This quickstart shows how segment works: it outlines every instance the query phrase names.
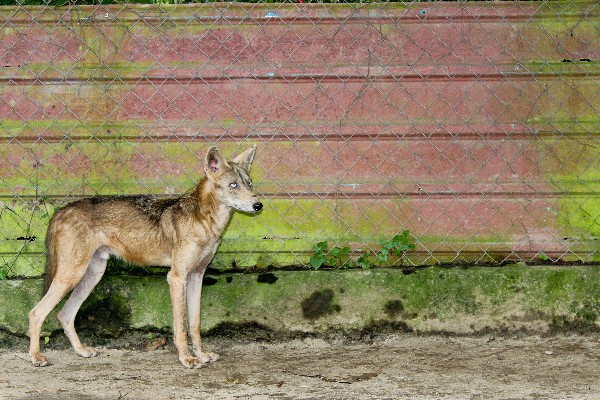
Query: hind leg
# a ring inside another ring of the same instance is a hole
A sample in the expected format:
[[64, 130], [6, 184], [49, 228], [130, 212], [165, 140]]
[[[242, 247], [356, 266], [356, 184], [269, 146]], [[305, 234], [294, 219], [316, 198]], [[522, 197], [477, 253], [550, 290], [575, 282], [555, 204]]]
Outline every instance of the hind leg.
[[74, 324], [76, 315], [81, 306], [101, 279], [106, 269], [106, 266], [109, 256], [108, 252], [99, 250], [93, 255], [83, 278], [73, 290], [69, 298], [59, 313], [58, 318], [66, 335], [70, 341], [76, 353], [83, 357], [92, 357], [97, 355], [97, 351], [91, 347], [85, 346], [82, 344], [76, 332]]
[[29, 325], [30, 347], [29, 352], [33, 365], [39, 367], [48, 365], [48, 360], [40, 351], [40, 334], [43, 323], [47, 316], [68, 293], [73, 287], [55, 280], [51, 285], [48, 291], [41, 300], [29, 313]]

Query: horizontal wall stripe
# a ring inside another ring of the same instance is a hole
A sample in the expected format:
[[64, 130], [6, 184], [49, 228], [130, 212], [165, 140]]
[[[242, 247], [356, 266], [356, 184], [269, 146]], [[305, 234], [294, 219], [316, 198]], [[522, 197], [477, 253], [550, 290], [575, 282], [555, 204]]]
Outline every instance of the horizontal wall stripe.
[[[37, 6], [17, 7], [3, 7], [9, 14], [11, 24], [19, 24], [30, 25], [34, 14], [36, 20], [48, 24], [71, 23], [89, 23], [112, 24], [121, 22], [129, 24], [140, 20], [149, 25], [161, 25], [167, 22], [184, 23], [198, 22], [211, 24], [236, 23], [244, 22], [262, 25], [267, 24], [339, 24], [341, 19], [344, 23], [364, 24], [365, 20], [376, 22], [443, 22], [450, 23], [465, 22], [469, 23], [502, 22], [526, 22], [532, 19], [554, 18], [558, 13], [564, 18], [577, 18], [583, 13], [590, 14], [598, 11], [588, 2], [572, 1], [568, 4], [553, 2], [549, 4], [532, 2], [515, 5], [511, 3], [497, 3], [492, 7], [475, 3], [466, 8], [452, 4], [442, 7], [425, 4], [398, 3], [370, 4], [351, 4], [341, 7], [325, 4], [254, 4], [232, 3], [203, 5], [186, 8], [181, 6], [161, 5], [154, 8], [141, 6], [127, 5], [78, 6], [77, 12], [63, 15], [58, 8], [49, 13], [45, 8]], [[192, 15], [185, 11], [191, 9], [197, 11]], [[9, 19], [2, 15], [5, 21]]]
[[[268, 70], [251, 72], [243, 75], [219, 74], [215, 76], [208, 75], [202, 71], [187, 76], [179, 73], [175, 76], [168, 75], [160, 76], [151, 76], [143, 75], [127, 77], [123, 77], [118, 74], [118, 68], [107, 70], [114, 75], [94, 76], [93, 69], [81, 77], [74, 76], [44, 77], [37, 76], [32, 78], [9, 76], [0, 76], [0, 84], [9, 85], [59, 85], [72, 86], [109, 83], [130, 85], [149, 84], [153, 85], [172, 84], [190, 85], [224, 83], [239, 81], [277, 82], [292, 83], [337, 83], [357, 82], [382, 83], [422, 82], [491, 82], [508, 80], [513, 81], [533, 81], [554, 80], [561, 77], [565, 73], [559, 72], [537, 72], [527, 73], [517, 72], [479, 73], [475, 71], [461, 72], [470, 68], [463, 67], [460, 72], [433, 73], [429, 72], [405, 74], [371, 74], [368, 70], [363, 74], [356, 74], [350, 75], [344, 72], [338, 74], [333, 71], [326, 74], [314, 74], [304, 70], [295, 74], [282, 74]], [[577, 79], [596, 79], [600, 77], [600, 66], [594, 65], [594, 70], [590, 71], [570, 72], [569, 77]]]

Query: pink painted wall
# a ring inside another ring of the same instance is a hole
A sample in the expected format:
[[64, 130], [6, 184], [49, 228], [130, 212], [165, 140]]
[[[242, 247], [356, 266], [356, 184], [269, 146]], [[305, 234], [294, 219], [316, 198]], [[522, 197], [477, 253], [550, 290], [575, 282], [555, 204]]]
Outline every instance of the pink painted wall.
[[[0, 9], [0, 177], [0, 196], [5, 204], [15, 204], [24, 218], [4, 221], [2, 253], [16, 254], [23, 244], [8, 239], [22, 235], [32, 212], [36, 236], [42, 239], [46, 223], [32, 202], [41, 197], [60, 203], [74, 197], [94, 194], [143, 193], [170, 195], [188, 190], [201, 173], [200, 159], [208, 146], [216, 143], [227, 153], [236, 153], [254, 142], [259, 146], [253, 174], [267, 206], [258, 218], [236, 216], [220, 252], [220, 265], [287, 264], [305, 262], [317, 241], [352, 245], [354, 250], [377, 249], [378, 241], [409, 228], [417, 244], [410, 262], [536, 260], [540, 259], [597, 261], [600, 232], [599, 157], [600, 64], [599, 9], [593, 0], [580, 2], [404, 3], [349, 5], [231, 3], [178, 6], [127, 6]], [[41, 239], [26, 248], [33, 256], [42, 251]]]

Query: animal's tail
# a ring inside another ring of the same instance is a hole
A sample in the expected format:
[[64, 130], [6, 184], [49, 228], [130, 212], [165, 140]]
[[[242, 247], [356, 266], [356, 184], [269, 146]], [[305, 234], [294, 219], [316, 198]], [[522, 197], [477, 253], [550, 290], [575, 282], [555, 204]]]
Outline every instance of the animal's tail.
[[53, 224], [51, 220], [46, 236], [45, 240], [46, 254], [45, 275], [44, 286], [44, 295], [46, 294], [56, 274], [57, 266], [57, 262], [56, 245], [53, 232]]

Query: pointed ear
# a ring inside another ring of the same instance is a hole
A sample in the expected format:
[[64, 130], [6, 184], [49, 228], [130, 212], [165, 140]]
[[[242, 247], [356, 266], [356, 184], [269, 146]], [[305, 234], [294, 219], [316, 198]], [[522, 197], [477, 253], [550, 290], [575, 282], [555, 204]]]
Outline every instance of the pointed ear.
[[228, 166], [228, 163], [220, 153], [218, 149], [212, 146], [208, 151], [206, 157], [205, 171], [208, 177], [213, 177], [218, 174], [222, 172], [224, 167]]
[[233, 161], [235, 163], [240, 165], [248, 172], [250, 171], [251, 165], [253, 161], [254, 155], [255, 155], [256, 145], [253, 145], [247, 150], [237, 156]]

